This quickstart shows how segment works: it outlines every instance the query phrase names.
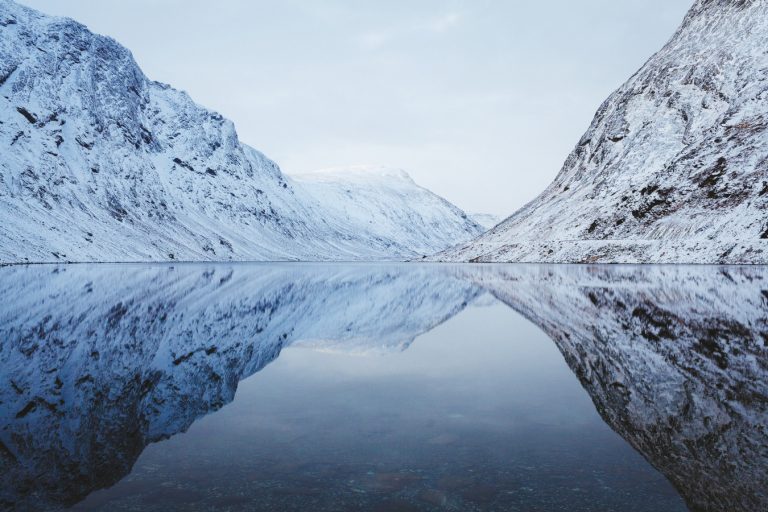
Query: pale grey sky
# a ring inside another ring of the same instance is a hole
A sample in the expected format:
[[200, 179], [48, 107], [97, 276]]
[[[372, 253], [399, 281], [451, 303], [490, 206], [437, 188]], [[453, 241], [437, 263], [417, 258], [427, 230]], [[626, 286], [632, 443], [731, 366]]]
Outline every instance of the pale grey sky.
[[470, 211], [508, 215], [538, 194], [552, 180], [603, 101], [671, 37], [693, 0], [505, 0], [355, 0], [20, 0], [46, 13], [71, 16], [96, 32], [109, 35], [129, 48], [148, 77], [188, 91], [194, 100], [234, 120], [241, 139], [276, 160], [287, 174], [357, 164], [380, 164], [407, 169], [416, 181]]

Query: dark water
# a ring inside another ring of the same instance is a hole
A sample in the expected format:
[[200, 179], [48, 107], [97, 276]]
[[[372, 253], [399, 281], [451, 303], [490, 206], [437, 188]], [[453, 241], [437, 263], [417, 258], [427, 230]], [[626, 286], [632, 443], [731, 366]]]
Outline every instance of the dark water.
[[0, 337], [0, 504], [8, 510], [147, 510], [553, 510], [586, 511], [765, 510], [768, 467], [768, 272], [765, 268], [367, 265], [203, 265], [115, 265], [0, 268]]

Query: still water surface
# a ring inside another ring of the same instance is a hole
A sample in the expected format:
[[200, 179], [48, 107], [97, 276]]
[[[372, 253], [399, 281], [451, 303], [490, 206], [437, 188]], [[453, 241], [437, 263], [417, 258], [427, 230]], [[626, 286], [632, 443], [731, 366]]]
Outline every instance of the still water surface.
[[0, 269], [0, 291], [11, 300], [0, 308], [2, 400], [0, 410], [1, 501], [8, 509], [137, 510], [536, 510], [600, 511], [757, 510], [766, 503], [766, 326], [768, 271], [758, 268], [378, 265], [200, 265], [125, 265], [14, 267]]

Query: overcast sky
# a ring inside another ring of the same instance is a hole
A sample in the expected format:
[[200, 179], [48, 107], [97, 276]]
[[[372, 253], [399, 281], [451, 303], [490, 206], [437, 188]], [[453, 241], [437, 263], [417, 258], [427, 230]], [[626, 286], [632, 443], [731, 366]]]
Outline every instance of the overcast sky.
[[534, 197], [554, 178], [571, 149], [587, 128], [599, 104], [671, 37], [693, 0], [470, 0], [354, 0], [21, 0], [26, 4], [48, 13], [69, 16], [126, 45], [149, 77], [188, 91], [196, 102], [218, 111], [235, 122], [241, 140], [268, 154], [289, 174], [356, 164], [381, 164], [406, 169], [417, 181], [469, 211], [508, 215]]

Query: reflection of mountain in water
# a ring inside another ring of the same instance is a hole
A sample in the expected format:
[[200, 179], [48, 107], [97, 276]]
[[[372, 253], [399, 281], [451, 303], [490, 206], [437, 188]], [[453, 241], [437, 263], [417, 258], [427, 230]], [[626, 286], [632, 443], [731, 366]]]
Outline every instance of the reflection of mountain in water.
[[555, 342], [591, 397], [604, 420], [672, 481], [694, 511], [745, 511], [768, 510], [768, 309], [768, 271], [764, 268], [664, 267], [517, 267], [471, 272], [472, 280], [492, 290], [497, 297], [541, 327]]
[[75, 503], [94, 490], [113, 484], [128, 473], [145, 445], [186, 430], [195, 419], [232, 401], [238, 382], [274, 360], [284, 346], [298, 340], [339, 340], [361, 347], [402, 349], [417, 336], [456, 314], [480, 293], [479, 288], [424, 267], [400, 267], [283, 265], [121, 266], [13, 267], [0, 269], [0, 296], [14, 299], [0, 310], [0, 463], [0, 499], [5, 505], [33, 510]]
[[365, 353], [405, 349], [415, 337], [454, 315], [488, 291], [530, 319], [551, 336], [590, 395], [603, 418], [674, 483], [694, 510], [768, 510], [768, 436], [765, 426], [768, 422], [768, 271], [760, 268], [483, 266], [201, 265], [177, 266], [105, 265], [0, 269], [0, 295], [14, 299], [0, 310], [0, 499], [5, 506], [45, 508], [74, 503], [96, 489], [113, 484], [128, 473], [145, 445], [186, 430], [197, 418], [231, 401], [239, 380], [263, 368], [288, 344]]

